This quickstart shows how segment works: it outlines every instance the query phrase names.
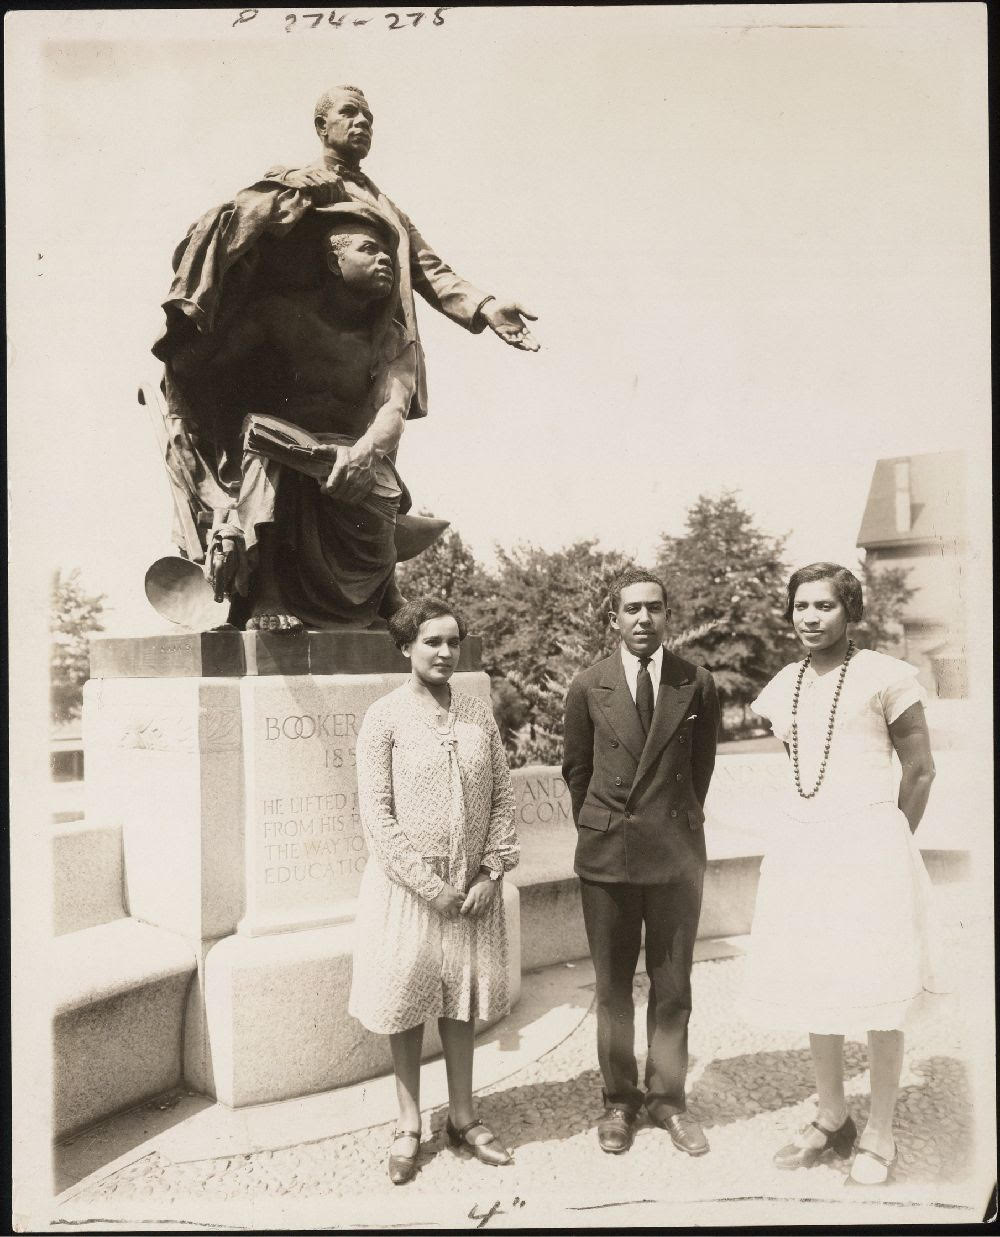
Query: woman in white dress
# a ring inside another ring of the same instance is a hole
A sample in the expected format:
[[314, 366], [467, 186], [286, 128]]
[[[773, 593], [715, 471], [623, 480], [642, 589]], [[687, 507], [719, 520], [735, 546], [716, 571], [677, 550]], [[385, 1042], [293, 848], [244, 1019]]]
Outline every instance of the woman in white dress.
[[514, 828], [514, 801], [506, 755], [489, 703], [449, 687], [466, 631], [460, 617], [439, 599], [429, 598], [405, 603], [389, 620], [390, 633], [411, 664], [410, 680], [370, 706], [358, 734], [357, 765], [360, 816], [370, 853], [359, 892], [353, 974], [348, 1011], [372, 1031], [389, 1035], [401, 1115], [389, 1155], [389, 1177], [399, 1185], [414, 1175], [421, 1136], [419, 1085], [423, 1023], [436, 1016], [445, 1059], [449, 1093], [448, 1137], [452, 1144], [465, 1146], [485, 1164], [509, 1164], [510, 1155], [472, 1108], [472, 1074], [475, 1018], [495, 1018], [509, 1011], [508, 951], [501, 885], [504, 873], [518, 864], [519, 850]]
[[[806, 651], [805, 660], [783, 667], [751, 705], [768, 721], [790, 755], [786, 816], [770, 843], [763, 861], [750, 945], [743, 1009], [759, 1025], [808, 1031], [818, 1091], [818, 1114], [773, 1160], [781, 1168], [810, 1167], [829, 1149], [847, 1157], [858, 1141], [847, 1184], [882, 1185], [892, 1177], [896, 1159], [893, 1119], [902, 1062], [904, 1020], [931, 986], [928, 921], [930, 883], [913, 835], [923, 814], [935, 772], [916, 667], [883, 654], [855, 648], [847, 627], [862, 618], [862, 588], [854, 574], [832, 563], [816, 563], [794, 572], [788, 584], [786, 614]], [[844, 1035], [868, 1035], [871, 1101], [868, 1122], [859, 1140], [844, 1095], [843, 1049]], [[903, 770], [897, 793], [892, 761], [894, 750]]]

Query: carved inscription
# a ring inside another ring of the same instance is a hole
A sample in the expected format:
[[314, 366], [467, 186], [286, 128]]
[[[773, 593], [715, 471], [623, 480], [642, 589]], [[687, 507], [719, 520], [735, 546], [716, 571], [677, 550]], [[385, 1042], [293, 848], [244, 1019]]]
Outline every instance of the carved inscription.
[[181, 672], [187, 674], [197, 673], [197, 652], [189, 638], [183, 638], [179, 640], [162, 639], [145, 639], [136, 642], [136, 651], [135, 669], [137, 673], [153, 677], [162, 673], [168, 674]]
[[361, 720], [355, 712], [332, 713], [288, 714], [280, 717], [270, 716], [264, 718], [264, 742], [277, 743], [283, 740], [293, 743], [315, 741], [321, 746], [323, 767], [332, 770], [346, 768], [355, 769], [355, 750], [358, 728]]
[[358, 733], [367, 707], [379, 693], [378, 686], [327, 688], [318, 684], [303, 690], [258, 690], [254, 720], [254, 771], [248, 837], [255, 912], [268, 921], [285, 918], [291, 923], [320, 919], [356, 897], [359, 882], [368, 860], [358, 807], [355, 752]]
[[512, 779], [516, 802], [515, 824], [518, 829], [530, 827], [572, 825], [572, 815], [568, 788], [557, 768], [539, 767], [514, 772]]
[[266, 885], [281, 885], [295, 883], [340, 881], [364, 870], [367, 854], [360, 828], [357, 792], [337, 791], [288, 795], [264, 800], [262, 806], [261, 838], [264, 858], [263, 878]]

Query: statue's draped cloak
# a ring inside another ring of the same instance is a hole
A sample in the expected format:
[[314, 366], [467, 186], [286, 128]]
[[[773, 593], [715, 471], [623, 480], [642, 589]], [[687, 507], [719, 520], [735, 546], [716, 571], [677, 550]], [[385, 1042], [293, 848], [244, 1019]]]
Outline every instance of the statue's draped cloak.
[[[212, 526], [223, 510], [243, 528], [250, 551], [256, 546], [262, 525], [275, 526], [277, 577], [284, 607], [310, 626], [369, 625], [375, 618], [395, 565], [393, 525], [357, 507], [323, 495], [316, 480], [243, 450], [242, 425], [248, 412], [266, 412], [295, 421], [294, 401], [274, 400], [266, 407], [234, 385], [211, 379], [190, 358], [211, 357], [250, 302], [264, 295], [316, 288], [325, 275], [322, 240], [329, 226], [307, 195], [268, 178], [200, 217], [174, 253], [174, 279], [165, 305], [166, 327], [152, 350], [165, 364], [166, 463], [175, 491], [192, 516], [175, 522], [175, 539], [183, 555], [204, 562]], [[378, 206], [399, 234], [395, 290], [373, 332], [372, 388], [366, 409], [345, 410], [345, 420], [369, 423], [384, 395], [379, 382], [390, 364], [403, 364], [413, 378], [409, 417], [426, 415], [422, 360], [413, 303], [414, 236], [422, 263], [431, 252], [408, 221], [379, 193]], [[476, 310], [484, 298], [431, 254], [431, 276], [421, 266], [418, 281], [432, 290], [431, 302], [472, 329]], [[322, 204], [349, 199], [341, 184], [329, 187]], [[400, 511], [411, 504], [405, 488]], [[186, 359], [182, 367], [175, 363], [180, 352]]]
[[[271, 169], [265, 178], [199, 218], [175, 252], [173, 260], [174, 277], [164, 308], [168, 322], [152, 352], [165, 363], [192, 327], [205, 335], [218, 329], [267, 266], [268, 241], [287, 238], [311, 212], [313, 202], [308, 193], [287, 187], [281, 178], [291, 169]], [[352, 199], [375, 207], [393, 223], [399, 238], [399, 270], [398, 297], [399, 315], [407, 340], [415, 344], [417, 379], [408, 419], [422, 418], [428, 412], [425, 367], [417, 324], [414, 295], [417, 291], [431, 306], [471, 332], [481, 332], [486, 324], [477, 311], [489, 297], [454, 272], [435, 252], [408, 217], [368, 178], [360, 174], [355, 178], [325, 185], [319, 206]], [[299, 264], [293, 270], [267, 272], [269, 280], [301, 280], [309, 276]], [[321, 160], [312, 167], [325, 168]]]

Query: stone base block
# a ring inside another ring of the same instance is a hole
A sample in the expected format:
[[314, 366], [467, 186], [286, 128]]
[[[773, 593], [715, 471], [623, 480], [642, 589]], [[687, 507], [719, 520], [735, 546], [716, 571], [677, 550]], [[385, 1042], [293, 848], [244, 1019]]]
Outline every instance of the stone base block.
[[[232, 1108], [319, 1093], [391, 1071], [388, 1038], [369, 1032], [347, 1013], [354, 931], [353, 923], [257, 937], [239, 934], [222, 939], [207, 952], [204, 965], [205, 1003], [216, 1099]], [[505, 880], [503, 892], [510, 948], [509, 974], [512, 1002], [520, 996], [521, 951], [518, 889]], [[424, 1057], [441, 1052], [434, 1022], [425, 1029]]]
[[758, 854], [709, 860], [705, 873], [702, 906], [698, 930], [698, 938], [728, 937], [744, 935], [750, 932], [753, 916], [761, 859]]
[[123, 918], [125, 914], [123, 898], [122, 830], [117, 826], [95, 826], [82, 822], [58, 824], [52, 833], [53, 884], [53, 933], [57, 936], [82, 930]]
[[[531, 881], [520, 880], [522, 935], [522, 965], [527, 970], [588, 957], [589, 949], [583, 918], [578, 879], [568, 862], [565, 873], [548, 870], [542, 880], [533, 872]], [[705, 873], [703, 901], [698, 931], [699, 939], [746, 935], [750, 931], [760, 863], [759, 855], [709, 861]]]
[[104, 1117], [176, 1086], [181, 1080], [181, 1051], [186, 993], [195, 971], [194, 953], [178, 936], [125, 918], [120, 920], [59, 937], [54, 946], [54, 996], [53, 1024], [54, 1098], [53, 1133], [58, 1137], [90, 1125]]
[[583, 919], [578, 877], [571, 874], [561, 878], [520, 885], [522, 946], [522, 966], [525, 971], [589, 956], [589, 948]]

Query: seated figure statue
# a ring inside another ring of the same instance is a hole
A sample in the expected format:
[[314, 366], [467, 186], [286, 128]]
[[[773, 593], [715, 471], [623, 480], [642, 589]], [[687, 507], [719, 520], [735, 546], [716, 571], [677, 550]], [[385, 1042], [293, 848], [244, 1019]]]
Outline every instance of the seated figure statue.
[[[193, 558], [202, 558], [217, 600], [230, 599], [230, 622], [252, 629], [366, 627], [394, 611], [401, 600], [394, 583], [397, 514], [409, 508], [409, 497], [392, 463], [413, 397], [417, 374], [414, 342], [398, 318], [397, 230], [375, 207], [351, 201], [315, 209], [317, 280], [306, 286], [266, 288], [243, 302], [221, 332], [191, 336], [174, 350], [167, 373], [169, 399], [167, 463]], [[195, 398], [200, 415], [183, 415]]]

